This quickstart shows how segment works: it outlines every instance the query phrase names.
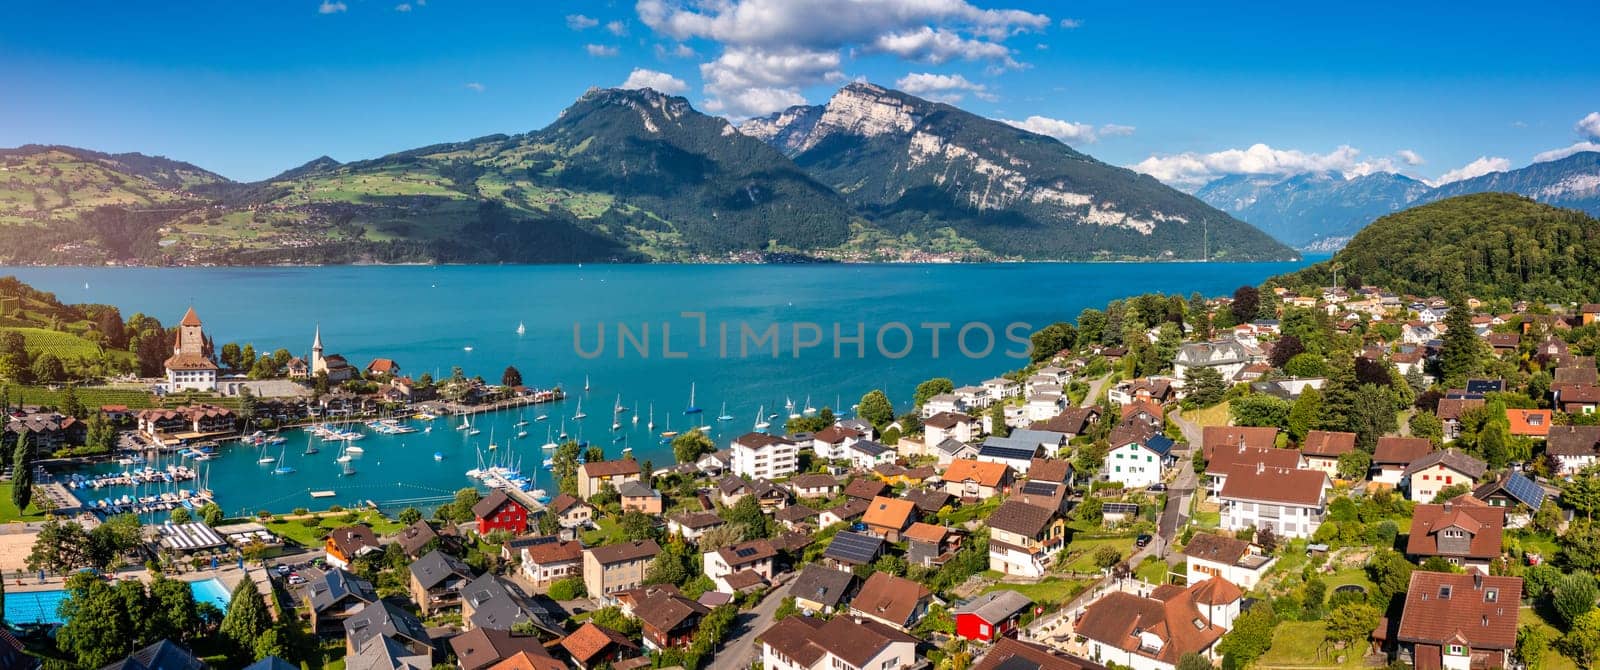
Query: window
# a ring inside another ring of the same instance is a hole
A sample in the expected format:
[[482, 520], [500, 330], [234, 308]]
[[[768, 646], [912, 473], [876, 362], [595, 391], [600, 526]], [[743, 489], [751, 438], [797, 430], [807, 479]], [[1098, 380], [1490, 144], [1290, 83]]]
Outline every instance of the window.
[[1461, 656], [1466, 654], [1465, 648], [1461, 645], [1456, 645], [1452, 644], [1447, 646], [1447, 654], [1455, 656]]

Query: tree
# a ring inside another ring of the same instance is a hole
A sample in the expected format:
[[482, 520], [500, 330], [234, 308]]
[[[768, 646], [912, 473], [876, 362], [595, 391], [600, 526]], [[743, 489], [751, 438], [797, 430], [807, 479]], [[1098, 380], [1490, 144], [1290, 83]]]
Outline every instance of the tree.
[[1213, 670], [1214, 666], [1212, 661], [1197, 653], [1190, 652], [1184, 654], [1180, 658], [1176, 666], [1176, 670]]
[[1237, 398], [1230, 402], [1229, 410], [1235, 425], [1242, 426], [1268, 427], [1285, 428], [1290, 410], [1290, 405], [1280, 398], [1263, 394], [1255, 394]]
[[716, 452], [716, 447], [709, 436], [700, 431], [689, 431], [679, 435], [673, 439], [671, 444], [674, 456], [678, 463], [695, 463], [702, 455]]
[[857, 411], [858, 416], [868, 421], [880, 432], [894, 419], [893, 405], [882, 390], [875, 389], [862, 396]]
[[1085, 308], [1079, 312], [1076, 323], [1078, 338], [1075, 346], [1084, 346], [1101, 343], [1107, 324], [1107, 317], [1106, 313], [1094, 308]]
[[168, 639], [189, 640], [200, 633], [200, 619], [196, 600], [188, 583], [156, 573], [150, 587], [150, 595], [155, 605], [149, 625], [147, 639], [152, 640]]
[[1233, 295], [1233, 300], [1230, 305], [1229, 310], [1234, 319], [1234, 324], [1247, 323], [1255, 319], [1259, 310], [1261, 299], [1259, 291], [1254, 286], [1246, 285], [1238, 287]]
[[80, 667], [103, 667], [128, 654], [137, 638], [137, 632], [121, 596], [106, 582], [97, 575], [86, 573], [77, 573], [68, 578], [66, 586], [68, 597], [59, 605], [59, 614], [65, 622], [57, 633], [57, 646], [75, 659]]
[[1094, 560], [1096, 565], [1103, 569], [1111, 567], [1121, 560], [1121, 555], [1115, 548], [1109, 545], [1102, 545], [1096, 551], [1094, 555]]
[[116, 428], [102, 415], [98, 411], [90, 414], [87, 422], [86, 445], [98, 453], [109, 453], [116, 446]]
[[637, 636], [641, 630], [641, 626], [638, 620], [625, 614], [617, 606], [613, 606], [594, 610], [589, 621], [597, 625], [623, 634], [630, 637]]
[[1362, 384], [1352, 400], [1348, 421], [1349, 429], [1357, 434], [1357, 447], [1363, 451], [1371, 453], [1375, 450], [1376, 443], [1380, 437], [1398, 429], [1398, 421], [1391, 393], [1387, 387], [1382, 387], [1372, 384]]
[[566, 601], [582, 598], [586, 595], [586, 587], [581, 576], [572, 576], [552, 583], [547, 595], [553, 600]]
[[1359, 450], [1354, 450], [1339, 456], [1337, 460], [1337, 470], [1340, 478], [1352, 481], [1360, 481], [1366, 477], [1371, 468], [1372, 456], [1366, 452]]
[[746, 495], [741, 497], [732, 507], [727, 510], [725, 517], [730, 525], [744, 527], [744, 540], [751, 540], [768, 536], [767, 527], [768, 519], [761, 509], [759, 502], [754, 495]]
[[1327, 367], [1325, 359], [1320, 355], [1309, 353], [1301, 353], [1287, 360], [1281, 368], [1288, 376], [1301, 378], [1310, 377], [1321, 377], [1327, 374]]
[[1562, 494], [1561, 501], [1583, 515], [1587, 518], [1592, 518], [1595, 511], [1600, 508], [1600, 473], [1594, 466], [1582, 470], [1569, 479], [1561, 483]]
[[1415, 567], [1396, 551], [1385, 549], [1377, 552], [1367, 564], [1366, 569], [1377, 590], [1375, 605], [1385, 608], [1395, 595], [1403, 593], [1408, 589], [1410, 577]]
[[954, 388], [951, 378], [940, 377], [927, 380], [917, 385], [914, 392], [914, 406], [919, 409], [933, 396], [952, 392]]
[[995, 403], [990, 410], [991, 434], [998, 437], [1007, 437], [1010, 433], [1010, 427], [1006, 422], [1005, 411], [1005, 407], [1003, 403]]
[[176, 507], [171, 511], [170, 518], [171, 522], [175, 524], [186, 524], [192, 522], [192, 516], [186, 508], [180, 507]]
[[1341, 647], [1348, 647], [1368, 638], [1377, 625], [1381, 615], [1377, 608], [1367, 604], [1346, 604], [1335, 609], [1327, 615], [1326, 621], [1325, 640]]
[[25, 513], [31, 500], [33, 486], [33, 454], [31, 433], [24, 427], [18, 434], [12, 460], [13, 467], [12, 494], [12, 501], [21, 513]]
[[1058, 322], [1043, 328], [1031, 335], [1030, 340], [1032, 360], [1038, 362], [1048, 360], [1060, 352], [1071, 348], [1077, 343], [1077, 330], [1070, 324], [1063, 322]]
[[422, 519], [422, 514], [417, 508], [408, 506], [400, 511], [397, 516], [399, 522], [408, 526], [414, 524]]
[[1528, 670], [1543, 670], [1543, 659], [1550, 646], [1552, 633], [1548, 632], [1548, 628], [1542, 625], [1526, 624], [1519, 628], [1516, 643], [1516, 656], [1524, 662]]
[[1576, 519], [1569, 524], [1567, 531], [1558, 539], [1560, 563], [1570, 569], [1594, 572], [1600, 569], [1600, 528], [1589, 518]]
[[283, 658], [290, 655], [287, 644], [282, 635], [278, 626], [271, 626], [253, 641], [250, 651], [252, 657], [257, 660], [273, 657]]
[[1328, 430], [1343, 431], [1349, 429], [1350, 416], [1358, 386], [1355, 374], [1353, 357], [1347, 353], [1340, 352], [1332, 355], [1327, 359], [1327, 379], [1323, 389], [1322, 421], [1318, 428]]
[[1283, 334], [1274, 344], [1269, 359], [1269, 363], [1273, 368], [1284, 369], [1287, 364], [1298, 355], [1305, 353], [1306, 349], [1299, 337], [1292, 334]]
[[227, 612], [221, 624], [220, 633], [234, 644], [237, 649], [243, 654], [254, 650], [254, 641], [271, 627], [271, 616], [263, 599], [252, 580], [242, 580], [233, 591]]
[[220, 524], [225, 518], [225, 512], [214, 502], [209, 502], [199, 509], [201, 520], [209, 526], [215, 526]]
[[76, 388], [76, 384], [69, 383], [64, 390], [61, 399], [60, 406], [60, 410], [64, 415], [78, 418], [82, 418], [87, 415], [87, 411], [79, 397]]
[[523, 377], [519, 370], [513, 366], [507, 366], [502, 375], [501, 384], [507, 387], [518, 387], [523, 385]]
[[1236, 618], [1234, 627], [1218, 642], [1217, 651], [1225, 656], [1224, 667], [1242, 668], [1261, 656], [1271, 646], [1273, 630], [1277, 623], [1276, 614], [1270, 602], [1263, 600], [1250, 609], [1242, 613]]
[[1567, 655], [1577, 662], [1580, 667], [1594, 667], [1600, 663], [1600, 610], [1592, 610], [1579, 617], [1561, 640], [1561, 646]]
[[1551, 606], [1569, 628], [1575, 624], [1579, 617], [1594, 609], [1596, 600], [1600, 598], [1600, 587], [1597, 587], [1595, 578], [1591, 573], [1575, 572], [1561, 576], [1554, 586], [1551, 593]]
[[90, 536], [81, 525], [74, 521], [64, 521], [52, 516], [45, 520], [36, 536], [26, 563], [29, 570], [45, 570], [52, 573], [63, 574], [89, 565]]
[[1287, 428], [1290, 438], [1297, 442], [1302, 441], [1310, 431], [1318, 425], [1321, 417], [1322, 393], [1316, 389], [1307, 385], [1303, 390], [1299, 398], [1295, 400], [1290, 409], [1287, 420]]
[[1190, 367], [1185, 372], [1185, 387], [1188, 393], [1185, 399], [1188, 406], [1199, 408], [1211, 407], [1222, 401], [1227, 391], [1227, 385], [1218, 370], [1213, 367]]
[[628, 541], [638, 541], [653, 538], [655, 534], [655, 525], [652, 517], [638, 510], [631, 510], [622, 515], [619, 525]]
[[1443, 423], [1433, 412], [1417, 411], [1408, 420], [1408, 426], [1413, 437], [1428, 438], [1437, 446], [1443, 443]]
[[1444, 322], [1447, 329], [1441, 347], [1439, 365], [1442, 379], [1447, 386], [1461, 385], [1470, 376], [1481, 369], [1482, 345], [1471, 324], [1471, 313], [1462, 294], [1458, 293], [1452, 297]]
[[645, 577], [645, 584], [671, 584], [676, 586], [683, 585], [694, 575], [689, 563], [688, 548], [677, 542], [669, 542], [663, 547], [661, 552], [653, 559]]
[[35, 360], [32, 366], [32, 373], [36, 381], [43, 383], [54, 383], [64, 381], [67, 375], [64, 365], [58, 357], [51, 353], [44, 353]]

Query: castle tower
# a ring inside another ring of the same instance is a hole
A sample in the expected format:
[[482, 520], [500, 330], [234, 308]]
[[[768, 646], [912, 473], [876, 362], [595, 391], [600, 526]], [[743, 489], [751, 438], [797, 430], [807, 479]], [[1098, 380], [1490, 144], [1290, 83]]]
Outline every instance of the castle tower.
[[178, 336], [175, 343], [174, 356], [185, 354], [204, 355], [204, 338], [202, 324], [192, 305], [187, 311], [180, 323]]
[[172, 356], [164, 364], [167, 375], [167, 387], [169, 391], [176, 392], [186, 390], [213, 391], [217, 390], [218, 369], [215, 363], [206, 356], [205, 339], [201, 322], [194, 309], [190, 307], [180, 322]]

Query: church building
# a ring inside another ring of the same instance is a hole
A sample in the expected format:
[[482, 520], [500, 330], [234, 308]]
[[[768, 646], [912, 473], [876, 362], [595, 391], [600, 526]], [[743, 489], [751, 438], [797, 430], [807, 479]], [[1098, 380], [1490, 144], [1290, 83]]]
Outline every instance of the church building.
[[338, 384], [357, 377], [357, 371], [341, 354], [325, 355], [320, 335], [320, 326], [315, 331], [311, 354], [309, 375], [314, 376], [320, 373], [326, 374], [328, 382], [332, 384]]
[[170, 393], [189, 390], [212, 392], [217, 389], [219, 367], [205, 354], [205, 339], [201, 322], [194, 309], [190, 306], [180, 323], [173, 355], [164, 364], [167, 376], [167, 387]]

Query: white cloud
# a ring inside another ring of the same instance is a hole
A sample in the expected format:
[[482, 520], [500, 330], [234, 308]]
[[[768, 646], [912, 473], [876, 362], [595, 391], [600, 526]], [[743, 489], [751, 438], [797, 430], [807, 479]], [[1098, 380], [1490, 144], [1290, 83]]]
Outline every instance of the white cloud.
[[601, 57], [613, 57], [618, 55], [619, 51], [617, 47], [613, 46], [598, 44], [586, 44], [585, 49], [590, 56]]
[[1066, 29], [1075, 29], [1080, 27], [1084, 24], [1082, 20], [1071, 18], [1063, 18], [1059, 23], [1059, 27]]
[[662, 44], [656, 44], [654, 47], [656, 57], [661, 60], [666, 60], [674, 58], [683, 59], [693, 58], [698, 56], [697, 52], [686, 44], [679, 43], [670, 48]]
[[412, 11], [413, 8], [411, 4], [407, 3], [402, 3], [395, 6], [395, 11], [405, 13]]
[[1511, 162], [1506, 158], [1482, 156], [1464, 166], [1449, 171], [1441, 175], [1435, 180], [1425, 182], [1434, 187], [1495, 172], [1501, 172], [1511, 169]]
[[1130, 167], [1134, 170], [1148, 174], [1170, 185], [1182, 188], [1195, 188], [1224, 175], [1241, 174], [1283, 177], [1310, 172], [1333, 171], [1352, 178], [1374, 173], [1397, 170], [1391, 158], [1360, 160], [1360, 150], [1344, 145], [1326, 154], [1309, 153], [1297, 150], [1276, 149], [1266, 144], [1258, 143], [1246, 149], [1231, 149], [1210, 153], [1189, 152], [1163, 156], [1152, 156]]
[[1023, 120], [997, 119], [1002, 122], [1024, 130], [1054, 138], [1068, 144], [1078, 144], [1093, 143], [1106, 136], [1130, 136], [1136, 129], [1132, 126], [1117, 124], [1106, 124], [1097, 128], [1091, 124], [1075, 122], [1034, 115]]
[[1395, 153], [1406, 165], [1413, 166], [1421, 165], [1425, 163], [1425, 159], [1415, 151], [1410, 149], [1403, 149]]
[[345, 3], [341, 1], [323, 0], [318, 9], [319, 14], [326, 14], [344, 13], [348, 9]]
[[1048, 16], [1019, 10], [979, 8], [963, 0], [668, 0], [637, 0], [636, 11], [642, 22], [660, 36], [679, 42], [700, 38], [716, 44], [721, 54], [701, 66], [708, 109], [733, 116], [763, 115], [804, 101], [803, 89], [820, 83], [845, 80], [842, 68], [843, 54], [874, 53], [934, 64], [958, 60], [987, 61], [997, 71], [1022, 67], [1004, 41], [1017, 34], [1044, 30], [1054, 23]]
[[606, 23], [606, 30], [617, 36], [626, 36], [628, 33], [628, 29], [625, 23], [619, 20], [614, 20]]
[[599, 24], [598, 20], [581, 14], [572, 14], [565, 17], [567, 26], [573, 30], [585, 30], [596, 26]]
[[910, 94], [934, 100], [953, 104], [962, 100], [967, 92], [983, 100], [993, 102], [998, 98], [984, 85], [972, 82], [960, 74], [948, 75], [929, 73], [912, 73], [898, 79], [895, 83], [896, 88]]
[[1575, 129], [1581, 137], [1593, 141], [1600, 141], [1600, 112], [1591, 112], [1576, 123]]
[[1524, 121], [1518, 120], [1514, 120], [1510, 125], [1515, 128], [1525, 128], [1529, 125]]
[[479, 82], [469, 82], [464, 85], [464, 88], [477, 93], [481, 93], [486, 90], [486, 86]]
[[675, 95], [680, 94], [688, 90], [688, 85], [682, 80], [667, 73], [641, 68], [635, 68], [620, 87], [626, 89], [634, 89], [649, 88], [664, 93]]
[[1586, 152], [1600, 152], [1600, 142], [1588, 141], [1583, 141], [1561, 148], [1540, 152], [1533, 157], [1532, 162], [1537, 163], [1559, 160], [1577, 153]]

